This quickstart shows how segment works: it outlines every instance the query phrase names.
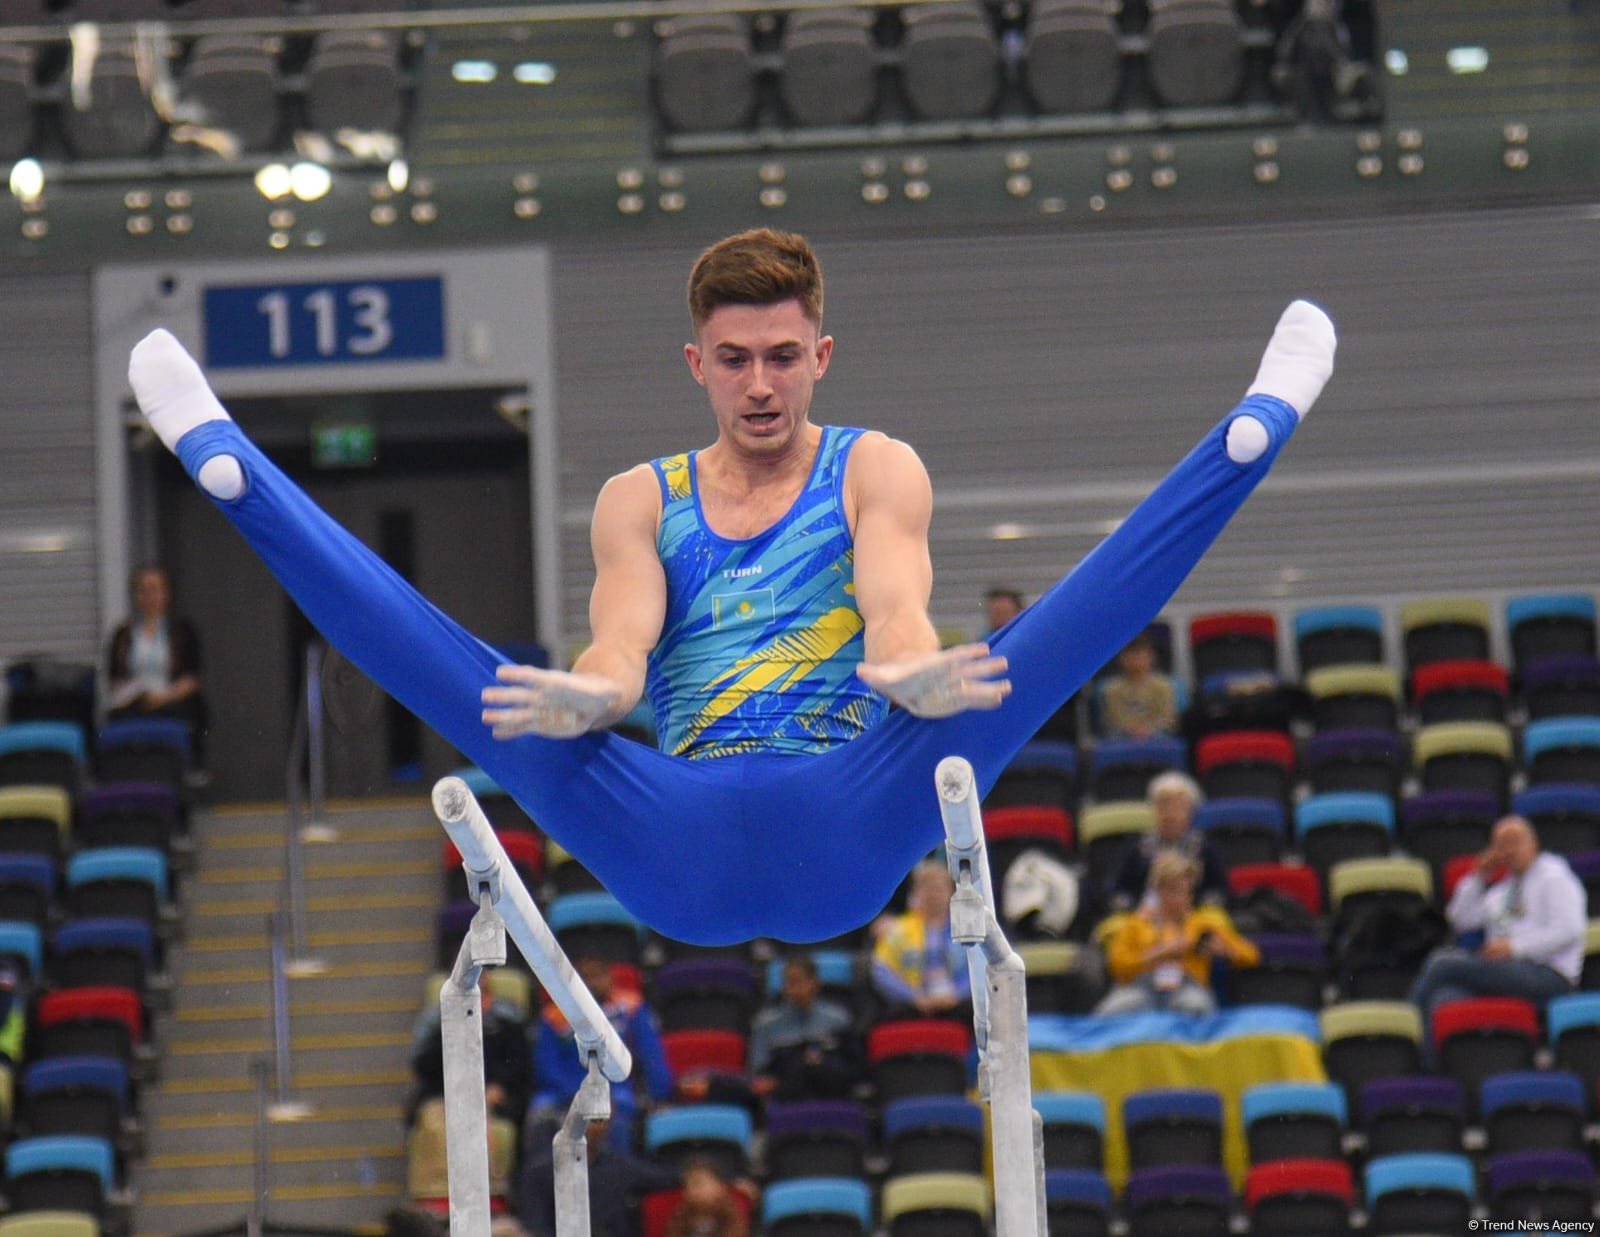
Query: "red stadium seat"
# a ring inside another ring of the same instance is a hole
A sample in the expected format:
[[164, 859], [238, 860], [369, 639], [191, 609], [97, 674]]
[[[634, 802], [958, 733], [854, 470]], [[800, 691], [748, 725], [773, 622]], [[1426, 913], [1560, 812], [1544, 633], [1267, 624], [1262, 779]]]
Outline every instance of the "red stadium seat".
[[1322, 1159], [1289, 1159], [1253, 1166], [1247, 1176], [1243, 1195], [1253, 1231], [1268, 1233], [1347, 1232], [1350, 1212], [1355, 1193], [1351, 1169], [1346, 1161]]
[[1509, 677], [1505, 669], [1490, 660], [1452, 660], [1428, 663], [1417, 668], [1412, 675], [1412, 692], [1422, 725], [1456, 721], [1504, 721], [1509, 690]]
[[1229, 871], [1229, 886], [1233, 895], [1243, 895], [1256, 888], [1269, 887], [1300, 902], [1312, 916], [1321, 916], [1323, 906], [1321, 890], [1315, 871], [1302, 865], [1274, 864], [1248, 864], [1234, 867]]
[[[683, 1200], [683, 1189], [677, 1188], [645, 1195], [640, 1201], [640, 1229], [642, 1237], [665, 1237], [673, 1215]], [[748, 1195], [739, 1190], [732, 1190], [730, 1196], [745, 1222], [749, 1224], [753, 1205]]]
[[1191, 657], [1196, 679], [1203, 680], [1210, 675], [1236, 671], [1268, 671], [1277, 673], [1277, 620], [1268, 612], [1228, 612], [1195, 617], [1190, 624]]
[[1293, 780], [1296, 760], [1294, 741], [1282, 732], [1245, 730], [1210, 734], [1200, 739], [1195, 748], [1195, 773], [1210, 798], [1257, 797], [1285, 800]]
[[49, 992], [39, 999], [37, 1010], [38, 1040], [35, 1056], [72, 1055], [108, 1055], [126, 1060], [143, 1040], [144, 1022], [142, 1005], [138, 993], [126, 988], [92, 986]]
[[1432, 1010], [1432, 1035], [1442, 1072], [1457, 1078], [1463, 1085], [1470, 1102], [1475, 1102], [1483, 1079], [1492, 1075], [1533, 1069], [1539, 1038], [1538, 1009], [1530, 1001], [1504, 997], [1481, 997], [1442, 1002]]
[[878, 1086], [880, 1104], [908, 1095], [929, 1094], [963, 1094], [967, 1088], [967, 1056], [971, 1047], [971, 1031], [964, 1023], [935, 1019], [909, 1019], [879, 1024], [869, 1032], [867, 1046], [869, 1064]]
[[715, 1072], [743, 1075], [745, 1069], [747, 1043], [745, 1035], [729, 1030], [695, 1029], [666, 1032], [661, 1035], [663, 1050], [675, 1080], [698, 1073]]

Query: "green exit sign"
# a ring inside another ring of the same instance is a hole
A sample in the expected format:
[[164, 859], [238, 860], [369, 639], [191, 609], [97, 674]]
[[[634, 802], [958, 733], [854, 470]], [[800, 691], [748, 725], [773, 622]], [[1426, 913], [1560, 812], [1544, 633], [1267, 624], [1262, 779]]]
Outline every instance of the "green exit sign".
[[372, 467], [377, 461], [377, 439], [375, 427], [369, 424], [357, 423], [327, 423], [313, 426], [311, 433], [312, 461], [314, 467], [327, 469]]

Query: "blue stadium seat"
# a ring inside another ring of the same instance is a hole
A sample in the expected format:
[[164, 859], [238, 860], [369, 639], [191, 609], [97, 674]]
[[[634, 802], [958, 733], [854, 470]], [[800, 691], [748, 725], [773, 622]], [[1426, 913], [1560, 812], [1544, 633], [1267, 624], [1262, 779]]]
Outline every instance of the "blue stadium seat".
[[192, 761], [192, 737], [187, 723], [176, 719], [152, 718], [111, 721], [101, 728], [96, 737], [96, 775], [102, 783], [149, 782], [173, 786], [180, 785]]
[[1559, 783], [1529, 787], [1513, 796], [1512, 810], [1534, 823], [1543, 848], [1561, 853], [1575, 853], [1600, 848], [1600, 786]]
[[1600, 993], [1583, 992], [1557, 996], [1546, 1005], [1546, 1020], [1548, 1039], [1553, 1050], [1557, 1067], [1575, 1073], [1582, 1081], [1583, 1093], [1589, 1100], [1592, 1112], [1597, 1096], [1597, 1086], [1600, 1082]]
[[24, 971], [22, 978], [30, 982], [37, 982], [41, 976], [43, 965], [43, 937], [39, 925], [33, 922], [5, 920], [0, 922], [0, 958], [10, 959], [20, 964]]
[[136, 918], [107, 916], [69, 921], [54, 932], [51, 942], [51, 977], [58, 988], [97, 987], [122, 987], [143, 993], [150, 973], [157, 969], [157, 944], [154, 929], [148, 922]]
[[167, 859], [160, 850], [142, 847], [110, 847], [78, 852], [68, 862], [65, 875], [67, 909], [70, 914], [81, 916], [107, 916], [136, 918], [154, 924], [169, 896]]
[[1577, 1074], [1554, 1070], [1516, 1072], [1491, 1076], [1483, 1081], [1480, 1091], [1480, 1111], [1490, 1154], [1543, 1150], [1582, 1150], [1587, 1106], [1582, 1082]]
[[1288, 1159], [1339, 1159], [1342, 1154], [1342, 1140], [1347, 1121], [1346, 1099], [1342, 1088], [1330, 1083], [1285, 1083], [1260, 1084], [1246, 1089], [1241, 1096], [1241, 1119], [1245, 1130], [1252, 1164]]
[[99, 1215], [104, 1209], [105, 1197], [115, 1186], [115, 1166], [113, 1148], [107, 1140], [81, 1135], [49, 1135], [18, 1140], [7, 1147], [5, 1157], [6, 1192], [15, 1211], [58, 1209], [83, 1211]]
[[21, 1115], [28, 1132], [33, 1135], [81, 1135], [99, 1138], [114, 1144], [120, 1135], [124, 1116], [128, 1113], [131, 1096], [128, 1065], [114, 1058], [87, 1056], [67, 1056], [42, 1059], [27, 1066], [20, 1079]]
[[1506, 604], [1506, 621], [1515, 665], [1520, 672], [1540, 659], [1566, 655], [1594, 655], [1596, 651], [1596, 601], [1588, 594], [1539, 594], [1511, 598]]
[[26, 721], [0, 726], [0, 786], [17, 785], [38, 785], [59, 787], [75, 795], [81, 785], [86, 757], [86, 745], [83, 732], [75, 723], [61, 721]]
[[1033, 1104], [1043, 1123], [1045, 1164], [1048, 1169], [1088, 1169], [1098, 1172], [1103, 1169], [1106, 1117], [1104, 1101], [1099, 1095], [1090, 1092], [1059, 1091], [1033, 1093]]
[[1389, 853], [1395, 829], [1395, 812], [1392, 800], [1383, 794], [1360, 792], [1317, 794], [1298, 803], [1295, 809], [1295, 834], [1305, 862], [1324, 877], [1335, 864], [1351, 859], [1379, 857]]
[[887, 1103], [883, 1113], [883, 1139], [890, 1158], [890, 1172], [895, 1175], [928, 1172], [982, 1173], [984, 1156], [984, 1115], [976, 1103], [958, 1095], [907, 1096]]
[[1051, 1168], [1046, 1171], [1045, 1190], [1049, 1232], [1055, 1237], [1104, 1237], [1109, 1233], [1112, 1201], [1109, 1184], [1099, 1170]]
[[1379, 1157], [1369, 1161], [1365, 1169], [1365, 1194], [1369, 1218], [1369, 1232], [1376, 1235], [1465, 1232], [1475, 1194], [1475, 1176], [1471, 1161], [1461, 1154], [1420, 1153]]
[[1143, 800], [1150, 781], [1161, 772], [1172, 769], [1184, 770], [1187, 763], [1187, 750], [1183, 741], [1173, 736], [1158, 735], [1142, 739], [1108, 739], [1101, 742], [1092, 753], [1089, 792], [1100, 802]]
[[1526, 727], [1523, 738], [1524, 762], [1530, 785], [1563, 784], [1584, 784], [1600, 787], [1600, 717], [1560, 717], [1531, 722]]
[[677, 1167], [698, 1156], [708, 1159], [728, 1178], [743, 1176], [747, 1170], [746, 1151], [753, 1129], [750, 1113], [743, 1107], [719, 1104], [699, 1104], [651, 1112], [645, 1127], [645, 1149], [649, 1154]]
[[578, 892], [559, 896], [551, 902], [546, 912], [547, 922], [570, 957], [589, 955], [608, 961], [639, 965], [643, 938], [643, 925], [608, 892]]
[[1299, 611], [1293, 618], [1293, 629], [1302, 677], [1323, 666], [1382, 663], [1384, 647], [1382, 615], [1376, 607], [1347, 605], [1319, 607]]
[[762, 1222], [768, 1237], [849, 1237], [870, 1232], [872, 1228], [872, 1203], [870, 1187], [863, 1181], [845, 1178], [826, 1177], [778, 1181], [767, 1186], [762, 1199]]
[[48, 855], [33, 853], [0, 853], [0, 918], [42, 924], [50, 909], [54, 897], [58, 874], [56, 863]]
[[1124, 1100], [1123, 1119], [1131, 1166], [1135, 1169], [1169, 1165], [1221, 1165], [1223, 1108], [1221, 1095], [1208, 1090], [1189, 1088], [1173, 1088], [1130, 1093]]
[[1268, 798], [1234, 797], [1211, 800], [1200, 804], [1195, 809], [1193, 824], [1216, 850], [1228, 868], [1243, 864], [1276, 863], [1281, 859], [1285, 844], [1286, 822], [1284, 807], [1280, 801]]

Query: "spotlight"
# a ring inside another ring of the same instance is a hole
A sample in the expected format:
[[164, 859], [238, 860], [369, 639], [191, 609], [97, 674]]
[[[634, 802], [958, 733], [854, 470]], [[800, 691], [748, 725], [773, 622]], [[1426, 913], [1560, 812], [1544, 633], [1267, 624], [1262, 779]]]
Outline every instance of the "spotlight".
[[410, 177], [408, 163], [402, 159], [395, 159], [390, 162], [387, 169], [386, 180], [388, 186], [395, 194], [404, 193], [409, 183]]
[[38, 201], [43, 193], [45, 178], [42, 166], [36, 159], [21, 159], [14, 164], [10, 172], [9, 183], [10, 190], [14, 197], [25, 204]]
[[269, 200], [277, 200], [289, 195], [292, 191], [292, 179], [290, 170], [286, 165], [279, 163], [266, 164], [256, 172], [254, 182], [258, 191]]
[[295, 197], [302, 201], [308, 202], [317, 200], [325, 196], [331, 189], [332, 177], [327, 168], [319, 164], [306, 161], [295, 163], [289, 170], [290, 187]]

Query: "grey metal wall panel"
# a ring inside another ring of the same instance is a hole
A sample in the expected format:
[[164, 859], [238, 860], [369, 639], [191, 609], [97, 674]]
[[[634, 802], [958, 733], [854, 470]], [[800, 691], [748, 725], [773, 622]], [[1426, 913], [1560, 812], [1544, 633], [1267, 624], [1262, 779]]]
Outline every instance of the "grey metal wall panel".
[[96, 491], [89, 285], [86, 275], [56, 275], [0, 277], [0, 444], [4, 444], [4, 462], [0, 469], [0, 663], [32, 652], [46, 652], [81, 660], [95, 660], [100, 642], [96, 581], [95, 518]]
[[[1339, 369], [1329, 390], [1268, 481], [1177, 598], [1177, 608], [1259, 602], [1285, 606], [1329, 599], [1600, 584], [1600, 303], [1591, 260], [1600, 249], [1600, 220], [1589, 210], [1568, 209], [1143, 233], [1032, 235], [864, 243], [817, 235], [828, 279], [827, 327], [839, 343], [813, 408], [814, 420], [877, 426], [913, 442], [934, 477], [935, 618], [944, 625], [973, 628], [984, 587], [1006, 581], [1036, 593], [1081, 556], [1244, 391], [1279, 309], [1296, 294], [1324, 302], [1341, 326]], [[713, 424], [678, 355], [688, 332], [682, 292], [693, 248], [655, 243], [624, 249], [563, 249], [556, 264], [568, 630], [586, 630], [588, 511], [601, 480], [640, 459], [710, 441]], [[990, 529], [1014, 521], [1037, 535], [996, 542]]]

